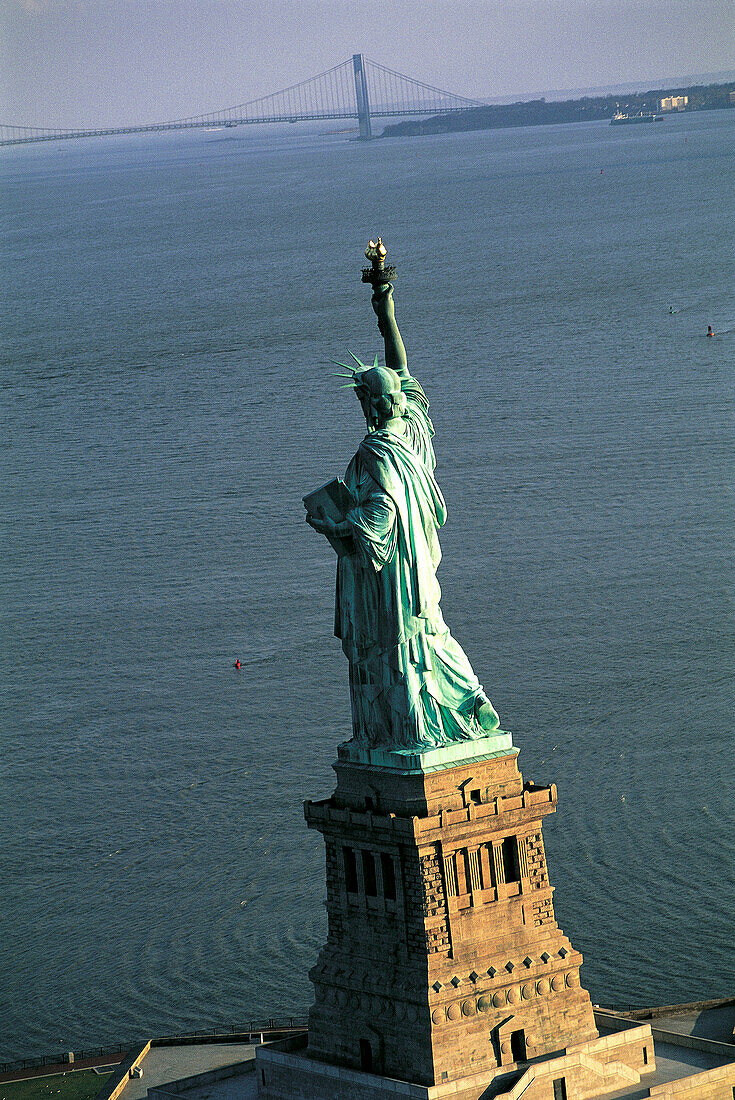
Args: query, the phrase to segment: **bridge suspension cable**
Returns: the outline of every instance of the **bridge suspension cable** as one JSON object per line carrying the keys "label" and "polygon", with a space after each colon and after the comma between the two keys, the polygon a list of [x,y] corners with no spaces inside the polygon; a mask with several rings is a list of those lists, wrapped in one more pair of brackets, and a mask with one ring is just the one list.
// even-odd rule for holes
{"label": "bridge suspension cable", "polygon": [[366,59],[366,69],[368,76],[368,84],[371,91],[371,113],[376,116],[387,117],[394,115],[434,113],[464,110],[484,105],[481,101],[461,96],[406,76],[370,59]]}
{"label": "bridge suspension cable", "polygon": [[306,121],[320,118],[357,117],[353,88],[351,96],[351,61],[345,61],[324,72],[274,93],[222,109],[168,122],[162,125],[170,126],[225,125],[229,123],[236,125],[251,123],[267,123],[283,121]]}

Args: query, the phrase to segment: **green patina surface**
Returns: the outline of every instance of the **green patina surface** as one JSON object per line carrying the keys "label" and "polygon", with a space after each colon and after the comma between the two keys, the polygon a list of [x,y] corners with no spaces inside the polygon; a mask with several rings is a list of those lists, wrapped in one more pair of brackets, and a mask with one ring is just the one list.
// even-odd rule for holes
{"label": "green patina surface", "polygon": [[109,1072],[97,1074],[90,1070],[81,1070],[67,1073],[0,1084],[0,1100],[64,1100],[92,1100],[110,1074]]}
{"label": "green patina surface", "polygon": [[[396,767],[397,761],[379,760],[378,755],[400,750],[414,757],[404,764],[411,770],[427,766],[418,756],[482,740],[495,733],[501,740],[494,749],[511,749],[511,736],[499,730],[499,720],[465,653],[446,626],[440,606],[441,593],[436,574],[441,557],[438,532],[446,519],[446,507],[434,474],[433,426],[428,413],[429,403],[420,384],[409,372],[405,348],[396,322],[392,285],[383,276],[373,242],[365,254],[374,263],[372,304],[385,347],[385,366],[366,366],[356,359],[345,375],[360,401],[368,431],[331,500],[340,501],[339,515],[327,515],[327,509],[306,498],[307,520],[338,552],[335,630],[349,663],[354,746],[377,754],[372,763]],[[435,757],[432,767],[447,763],[445,759]]]}
{"label": "green patina surface", "polygon": [[424,751],[394,750],[387,748],[368,749],[352,741],[339,746],[338,755],[341,761],[389,768],[401,772],[417,772],[428,773],[459,765],[506,755],[514,751],[512,736],[508,731],[497,730],[488,736]]}

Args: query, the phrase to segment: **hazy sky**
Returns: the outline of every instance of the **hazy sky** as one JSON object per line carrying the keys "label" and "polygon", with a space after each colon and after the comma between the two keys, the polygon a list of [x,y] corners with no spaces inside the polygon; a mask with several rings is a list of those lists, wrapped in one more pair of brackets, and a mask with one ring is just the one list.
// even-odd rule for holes
{"label": "hazy sky", "polygon": [[165,120],[240,103],[314,75],[359,52],[394,69],[443,88],[479,98],[559,88],[579,88],[735,69],[735,0],[413,0],[32,0],[0,0],[0,122],[31,125],[94,126]]}

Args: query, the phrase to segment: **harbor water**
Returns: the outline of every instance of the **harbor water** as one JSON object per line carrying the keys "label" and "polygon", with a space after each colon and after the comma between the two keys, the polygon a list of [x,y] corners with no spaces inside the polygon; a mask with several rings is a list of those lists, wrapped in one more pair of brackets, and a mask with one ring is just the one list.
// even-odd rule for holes
{"label": "harbor water", "polygon": [[397,266],[396,305],[412,371],[425,387],[436,429],[437,476],[449,507],[440,572],[443,613],[518,747],[524,778],[558,785],[559,812],[544,826],[557,921],[586,958],[581,977],[597,1003],[640,1005],[733,995],[732,915],[735,910],[732,597],[735,189],[735,110],[671,117],[656,126],[569,125],[357,143],[345,135],[241,130],[58,143],[0,151],[2,310],[0,329],[2,549],[0,575],[0,1060],[308,1011],[309,969],[326,934],[323,848],[303,823],[302,800],[330,793],[336,745],[350,735],[346,662],[332,633],[335,560],[329,545],[305,525],[301,496],[344,470],[364,431],[358,403],[331,373],[350,350],[368,360],[382,347],[360,271],[367,236],[381,233]]}

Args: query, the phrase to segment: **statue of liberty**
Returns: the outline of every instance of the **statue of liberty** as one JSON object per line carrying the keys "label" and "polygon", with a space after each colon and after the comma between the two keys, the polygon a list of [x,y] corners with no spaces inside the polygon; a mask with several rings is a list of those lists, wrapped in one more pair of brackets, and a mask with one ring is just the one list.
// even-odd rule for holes
{"label": "statue of liberty", "polygon": [[441,556],[437,531],[446,521],[446,505],[434,476],[433,428],[423,387],[409,373],[405,348],[395,318],[391,269],[384,269],[385,249],[380,239],[365,251],[373,266],[363,271],[363,280],[373,284],[372,302],[385,348],[385,366],[357,364],[348,375],[365,415],[368,430],[333,498],[340,500],[331,517],[321,504],[319,492],[306,499],[308,523],[338,548],[335,631],[348,658],[354,741],[365,747],[419,752],[487,736],[497,729],[500,721],[464,653],[443,621],[436,572]]}

